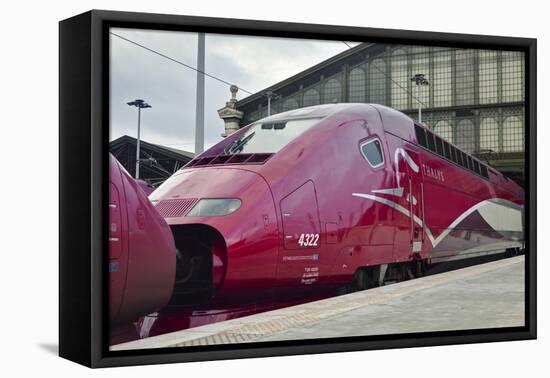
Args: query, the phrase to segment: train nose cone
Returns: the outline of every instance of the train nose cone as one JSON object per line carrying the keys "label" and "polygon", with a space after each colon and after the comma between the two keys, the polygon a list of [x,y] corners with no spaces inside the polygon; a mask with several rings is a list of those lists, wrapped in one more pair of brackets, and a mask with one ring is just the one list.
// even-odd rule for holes
{"label": "train nose cone", "polygon": [[126,324],[135,320],[139,317],[160,309],[168,303],[173,289],[176,265],[176,254],[175,243],[170,228],[156,210],[139,185],[118,162],[111,154],[109,176],[110,183],[109,200],[109,285],[110,319],[112,324]]}
{"label": "train nose cone", "polygon": [[[271,279],[275,277],[278,252],[278,227],[274,201],[269,186],[260,174],[236,167],[203,167],[186,169],[172,176],[155,191],[150,196],[158,211],[171,227],[180,256],[180,261],[185,262],[177,272],[178,286],[174,293],[181,293],[181,301],[197,298],[198,289],[210,288],[211,290],[200,295],[200,300],[214,295],[227,298],[232,289],[238,294],[239,298],[244,298],[248,288],[264,289],[272,285]],[[224,203],[211,203],[213,212],[195,210],[205,200],[229,200]]]}
{"label": "train nose cone", "polygon": [[[216,229],[223,237],[228,248],[234,243],[239,243],[250,232],[246,227],[263,232],[271,233],[277,230],[277,220],[274,201],[269,186],[260,174],[248,170],[237,168],[217,168],[205,167],[185,170],[172,176],[150,195],[150,199],[155,205],[157,210],[165,219],[170,226],[193,224],[206,224]],[[202,211],[208,206],[212,207],[207,211]],[[202,207],[201,211],[197,211],[197,207]]]}
{"label": "train nose cone", "polygon": [[228,198],[239,198],[246,197],[253,200],[255,196],[250,190],[251,187],[257,185],[257,181],[263,181],[262,177],[258,174],[250,171],[236,168],[205,168],[207,167],[180,171],[172,176],[150,195],[151,202],[156,203],[165,200],[200,199],[205,198],[219,199]]}

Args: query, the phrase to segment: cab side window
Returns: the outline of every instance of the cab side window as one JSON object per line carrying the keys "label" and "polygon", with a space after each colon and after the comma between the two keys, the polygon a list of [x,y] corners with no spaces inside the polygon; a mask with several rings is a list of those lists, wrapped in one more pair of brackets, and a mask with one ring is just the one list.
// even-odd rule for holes
{"label": "cab side window", "polygon": [[372,139],[361,144],[361,151],[363,155],[370,165],[374,168],[376,168],[383,165],[384,163],[381,144],[378,139]]}

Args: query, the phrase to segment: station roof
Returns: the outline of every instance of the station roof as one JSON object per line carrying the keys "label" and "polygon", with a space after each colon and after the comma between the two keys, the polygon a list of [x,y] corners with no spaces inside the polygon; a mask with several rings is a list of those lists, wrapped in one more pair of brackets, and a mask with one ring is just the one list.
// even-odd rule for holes
{"label": "station roof", "polygon": [[[140,178],[152,185],[157,186],[169,177],[175,172],[194,158],[194,153],[162,145],[140,140]],[[127,135],[125,135],[110,142],[109,146],[109,150],[131,175],[135,177],[136,162],[135,161],[137,139]]]}
{"label": "station roof", "polygon": [[[159,144],[154,144],[140,139],[140,148],[144,147],[177,159],[190,159],[194,158],[194,153],[170,147]],[[109,143],[110,149],[111,151],[119,147],[129,143],[129,144],[136,145],[136,138],[126,135],[125,135],[114,140]]]}

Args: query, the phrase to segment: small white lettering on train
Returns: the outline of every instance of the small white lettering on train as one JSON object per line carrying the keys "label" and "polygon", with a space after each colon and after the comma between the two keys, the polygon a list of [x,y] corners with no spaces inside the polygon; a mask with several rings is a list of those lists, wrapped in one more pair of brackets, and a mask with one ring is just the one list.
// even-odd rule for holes
{"label": "small white lettering on train", "polygon": [[433,168],[425,164],[422,164],[422,169],[424,176],[427,176],[433,179],[443,182],[445,181],[444,175],[442,170]]}

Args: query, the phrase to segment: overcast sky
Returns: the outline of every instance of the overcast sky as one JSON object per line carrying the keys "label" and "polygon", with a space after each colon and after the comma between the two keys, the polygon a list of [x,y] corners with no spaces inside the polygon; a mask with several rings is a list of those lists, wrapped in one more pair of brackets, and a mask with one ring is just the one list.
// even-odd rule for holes
{"label": "overcast sky", "polygon": [[[111,34],[111,95],[111,129],[110,141],[126,134],[135,137],[137,133],[137,108],[128,106],[127,102],[140,98],[148,102],[153,108],[142,110],[141,140],[194,152],[196,81],[196,72],[132,44]],[[328,41],[206,34],[205,71],[254,93],[291,76],[347,49],[346,45],[338,41]],[[191,33],[112,28],[112,32],[134,41],[194,67],[197,65],[197,33]],[[221,140],[224,124],[217,114],[217,110],[223,107],[230,97],[229,86],[207,77],[205,81],[205,142],[206,148]],[[240,90],[236,98],[241,99],[249,95]]]}

